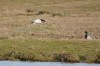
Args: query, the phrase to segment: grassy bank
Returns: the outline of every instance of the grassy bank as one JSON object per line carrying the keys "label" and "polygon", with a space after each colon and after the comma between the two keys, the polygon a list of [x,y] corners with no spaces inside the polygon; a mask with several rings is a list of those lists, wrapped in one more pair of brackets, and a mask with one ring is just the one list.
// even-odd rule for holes
{"label": "grassy bank", "polygon": [[[84,39],[84,31],[89,31],[96,39],[100,39],[100,0],[43,0],[0,0],[0,59],[3,60],[14,60],[33,61],[54,61],[73,62],[96,62],[100,63],[100,42],[99,40],[95,40],[91,41],[83,40],[81,39]],[[31,22],[38,18],[47,20],[46,21],[46,22],[42,24],[31,24]],[[76,39],[80,39],[81,40],[76,40]],[[65,40],[68,39],[70,40]]]}
{"label": "grassy bank", "polygon": [[48,40],[50,39],[46,40],[38,40],[34,39],[32,40],[0,40],[0,60],[15,60],[30,61],[55,61],[70,62],[88,62],[95,63],[93,62],[98,63],[96,62],[100,63],[100,41],[98,40],[91,41],[83,40],[50,40],[52,39]]}

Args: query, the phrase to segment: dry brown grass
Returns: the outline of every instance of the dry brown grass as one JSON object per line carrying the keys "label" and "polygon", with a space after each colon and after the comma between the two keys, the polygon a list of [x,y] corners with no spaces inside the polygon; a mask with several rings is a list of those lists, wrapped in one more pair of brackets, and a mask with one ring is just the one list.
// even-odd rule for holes
{"label": "dry brown grass", "polygon": [[[9,0],[3,1],[5,0],[0,0],[0,37],[1,39],[5,39],[10,38],[8,39],[19,38],[23,39],[30,38],[46,38],[63,39],[84,39],[84,31],[89,31],[98,39],[100,39],[100,7],[99,9],[100,4],[100,0],[70,0],[50,0],[43,0],[45,1],[39,0]],[[46,23],[44,24],[37,24],[35,25],[31,24],[31,21],[37,18],[42,18],[46,20]],[[40,14],[42,15],[36,15],[41,11],[44,11],[49,13]],[[51,16],[54,15],[55,15],[55,17]],[[31,12],[28,12],[29,11]]]}

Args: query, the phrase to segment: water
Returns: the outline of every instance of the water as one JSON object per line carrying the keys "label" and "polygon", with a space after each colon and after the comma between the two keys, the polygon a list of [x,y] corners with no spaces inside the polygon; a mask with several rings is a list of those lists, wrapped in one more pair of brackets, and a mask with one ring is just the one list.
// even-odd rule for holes
{"label": "water", "polygon": [[54,62],[28,62],[14,61],[0,61],[0,66],[100,66],[100,64],[94,64],[80,63],[68,63]]}

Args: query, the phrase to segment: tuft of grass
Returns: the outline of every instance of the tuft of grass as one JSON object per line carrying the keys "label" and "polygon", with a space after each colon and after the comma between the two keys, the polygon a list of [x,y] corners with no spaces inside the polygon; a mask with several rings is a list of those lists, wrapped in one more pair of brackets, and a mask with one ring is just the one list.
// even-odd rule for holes
{"label": "tuft of grass", "polygon": [[34,54],[29,52],[24,53],[20,52],[22,53],[17,53],[19,54],[15,55],[15,59],[16,58],[22,61],[34,61],[34,60],[35,55]]}
{"label": "tuft of grass", "polygon": [[97,54],[98,58],[97,63],[100,63],[100,53]]}
{"label": "tuft of grass", "polygon": [[79,62],[80,61],[79,56],[75,55],[71,53],[62,53],[57,56],[56,57],[57,60],[64,62]]}
{"label": "tuft of grass", "polygon": [[89,54],[85,56],[84,55],[85,62],[91,63],[95,62],[96,63],[98,59],[98,58],[97,54]]}
{"label": "tuft of grass", "polygon": [[0,39],[8,39],[8,37],[6,36],[1,36]]}
{"label": "tuft of grass", "polygon": [[4,57],[2,56],[0,56],[0,60],[4,60]]}
{"label": "tuft of grass", "polygon": [[26,12],[28,13],[32,13],[34,11],[31,9],[27,9]]}
{"label": "tuft of grass", "polygon": [[39,11],[36,15],[48,14],[50,14],[50,12],[46,11]]}

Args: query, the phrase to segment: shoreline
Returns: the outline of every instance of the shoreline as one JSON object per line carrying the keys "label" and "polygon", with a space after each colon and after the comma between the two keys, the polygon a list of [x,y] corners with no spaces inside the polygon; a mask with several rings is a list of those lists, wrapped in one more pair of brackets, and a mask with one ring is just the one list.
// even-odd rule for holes
{"label": "shoreline", "polygon": [[42,61],[51,62],[69,62],[74,63],[78,62],[77,63],[81,62],[92,63],[100,63],[100,49],[99,51],[100,45],[100,41],[86,41],[82,40],[84,41],[80,40],[82,41],[77,40],[79,41],[75,40],[38,40],[35,39],[31,40],[22,40],[24,41],[18,40],[0,40],[0,60],[8,60],[15,61],[13,60],[24,61],[39,61],[44,62]]}

